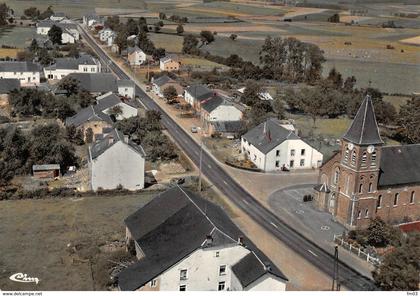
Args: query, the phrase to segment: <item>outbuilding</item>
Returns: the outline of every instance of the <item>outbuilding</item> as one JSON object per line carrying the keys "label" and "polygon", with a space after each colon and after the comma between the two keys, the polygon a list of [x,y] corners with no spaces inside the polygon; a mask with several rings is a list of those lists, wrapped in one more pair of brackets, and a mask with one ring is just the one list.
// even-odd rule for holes
{"label": "outbuilding", "polygon": [[61,174],[60,165],[58,164],[45,164],[41,165],[33,165],[32,167],[33,177],[40,179],[53,178],[59,177]]}

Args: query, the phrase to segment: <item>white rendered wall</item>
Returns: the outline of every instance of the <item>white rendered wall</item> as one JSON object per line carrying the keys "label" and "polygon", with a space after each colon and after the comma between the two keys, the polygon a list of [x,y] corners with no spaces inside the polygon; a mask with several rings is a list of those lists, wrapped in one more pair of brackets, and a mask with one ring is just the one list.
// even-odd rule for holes
{"label": "white rendered wall", "polygon": [[0,72],[0,79],[14,78],[20,80],[21,86],[29,86],[38,85],[40,82],[40,72]]}

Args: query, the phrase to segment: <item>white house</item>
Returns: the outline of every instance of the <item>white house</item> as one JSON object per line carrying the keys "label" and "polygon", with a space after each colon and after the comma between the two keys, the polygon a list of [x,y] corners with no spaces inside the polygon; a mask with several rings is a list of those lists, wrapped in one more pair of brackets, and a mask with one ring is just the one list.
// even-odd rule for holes
{"label": "white house", "polygon": [[65,44],[70,43],[74,43],[80,39],[80,34],[78,30],[77,25],[73,23],[68,21],[64,21],[58,22],[50,20],[45,20],[37,23],[37,34],[42,35],[48,35],[49,30],[50,30],[53,25],[60,27],[62,30],[62,43]]}
{"label": "white house", "polygon": [[110,36],[115,35],[115,33],[112,29],[108,28],[106,28],[98,32],[100,41],[105,42],[107,42],[107,40]]}
{"label": "white house", "polygon": [[117,86],[119,95],[132,99],[134,99],[136,95],[135,88],[136,90],[136,86],[133,80],[123,79],[117,81]]}
{"label": "white house", "polygon": [[292,169],[304,169],[317,168],[321,166],[323,158],[322,154],[304,141],[292,131],[283,127],[279,120],[272,118],[252,129],[242,136],[241,143],[241,151],[260,169],[264,171],[275,171],[283,168]]}
{"label": "white house", "polygon": [[102,23],[102,19],[101,17],[96,15],[97,14],[89,14],[91,15],[87,15],[83,16],[83,25],[90,27],[94,25]]}
{"label": "white house", "polygon": [[251,291],[256,290],[285,291],[287,279],[283,273],[246,237],[219,206],[184,188],[176,186],[157,196],[142,208],[138,210],[124,220],[126,227],[126,241],[129,249],[135,250],[138,261],[124,269],[118,274],[118,286],[120,290],[161,291]]}
{"label": "white house", "polygon": [[134,143],[126,137],[120,131],[114,130],[102,139],[96,142],[89,148],[89,166],[91,185],[92,190],[105,189],[114,189],[121,185],[124,188],[130,190],[136,190],[144,188],[144,176],[145,154],[142,147]]}
{"label": "white house", "polygon": [[146,62],[147,58],[146,54],[138,47],[136,45],[135,47],[131,47],[127,49],[127,57],[128,61],[131,66],[137,66],[141,65]]}
{"label": "white house", "polygon": [[177,82],[168,76],[167,75],[163,75],[163,76],[157,78],[153,78],[152,83],[152,89],[154,93],[160,97],[164,98],[164,91],[167,87],[171,86],[174,87],[177,92],[178,96],[182,96],[183,90],[182,86]]}
{"label": "white house", "polygon": [[41,68],[38,64],[31,62],[26,61],[22,62],[14,61],[0,61],[0,79],[18,79],[21,86],[35,86],[40,84],[40,80]]}
{"label": "white house", "polygon": [[97,103],[94,107],[95,109],[107,114],[111,116],[116,107],[120,108],[121,114],[114,115],[116,120],[120,120],[130,118],[138,115],[138,107],[135,101],[121,98],[111,92],[109,92],[96,98]]}
{"label": "white house", "polygon": [[174,71],[178,71],[180,67],[180,63],[177,56],[175,55],[168,55],[160,59],[160,70],[163,71],[169,71],[167,72]]}
{"label": "white house", "polygon": [[243,115],[241,111],[232,103],[228,101],[224,98],[219,95],[215,95],[201,102],[201,116],[202,120],[206,122],[231,121],[240,121]]}
{"label": "white house", "polygon": [[116,34],[115,32],[113,33],[108,37],[106,42],[107,46],[111,47],[114,43],[116,38]]}
{"label": "white house", "polygon": [[213,96],[214,92],[205,86],[200,84],[198,84],[187,87],[184,92],[184,100],[189,104],[194,107],[199,101],[207,99],[212,96]]}
{"label": "white house", "polygon": [[101,63],[96,59],[89,55],[82,55],[78,58],[57,58],[55,64],[44,68],[44,73],[45,77],[49,80],[54,80],[61,79],[72,73],[101,73]]}
{"label": "white house", "polygon": [[66,17],[64,13],[62,12],[57,12],[50,16],[50,20],[54,21],[58,21],[58,22],[62,21],[67,18]]}

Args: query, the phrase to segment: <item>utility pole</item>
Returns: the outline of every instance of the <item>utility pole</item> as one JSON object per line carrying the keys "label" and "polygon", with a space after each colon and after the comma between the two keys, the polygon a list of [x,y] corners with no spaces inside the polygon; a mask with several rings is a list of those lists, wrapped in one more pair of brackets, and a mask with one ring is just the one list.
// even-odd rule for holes
{"label": "utility pole", "polygon": [[338,247],[336,244],[335,248],[334,259],[333,274],[332,289],[330,290],[335,291],[340,291],[340,285],[341,287],[339,280],[339,274],[338,255]]}
{"label": "utility pole", "polygon": [[198,187],[198,191],[201,192],[202,190],[202,154],[203,148],[202,150],[203,143],[202,139],[200,145],[200,149],[199,166],[199,174]]}

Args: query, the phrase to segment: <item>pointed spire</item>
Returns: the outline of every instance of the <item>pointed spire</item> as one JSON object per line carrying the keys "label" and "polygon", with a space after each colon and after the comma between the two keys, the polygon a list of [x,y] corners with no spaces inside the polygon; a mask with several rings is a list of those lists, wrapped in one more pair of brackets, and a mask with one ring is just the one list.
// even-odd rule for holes
{"label": "pointed spire", "polygon": [[355,116],[351,125],[345,134],[344,133],[343,139],[358,145],[365,145],[384,144],[381,138],[376,120],[373,104],[370,95],[367,95],[363,101],[358,111]]}

